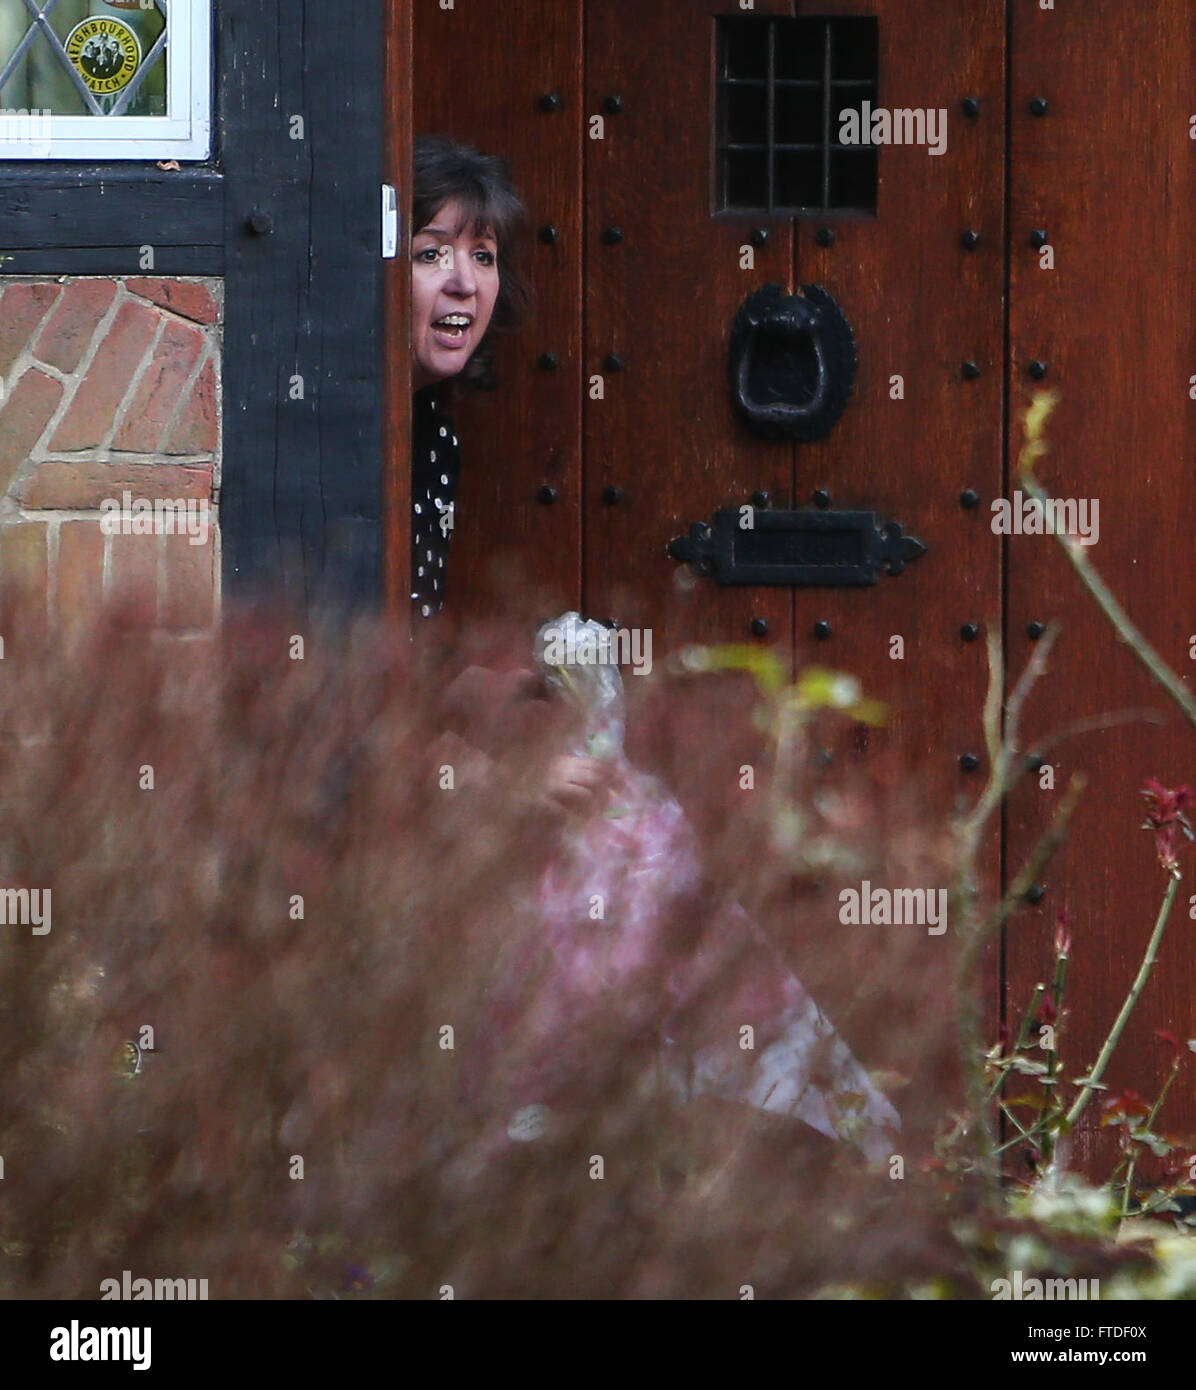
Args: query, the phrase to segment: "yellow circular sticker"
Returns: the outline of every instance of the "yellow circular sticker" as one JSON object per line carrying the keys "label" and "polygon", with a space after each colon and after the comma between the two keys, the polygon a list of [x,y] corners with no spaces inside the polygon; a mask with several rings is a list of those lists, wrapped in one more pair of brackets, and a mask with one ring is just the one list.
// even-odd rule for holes
{"label": "yellow circular sticker", "polygon": [[65,45],[68,58],[81,74],[89,90],[97,96],[116,93],[128,85],[141,63],[142,55],[140,41],[131,27],[122,20],[110,18],[90,18],[79,23],[69,34]]}

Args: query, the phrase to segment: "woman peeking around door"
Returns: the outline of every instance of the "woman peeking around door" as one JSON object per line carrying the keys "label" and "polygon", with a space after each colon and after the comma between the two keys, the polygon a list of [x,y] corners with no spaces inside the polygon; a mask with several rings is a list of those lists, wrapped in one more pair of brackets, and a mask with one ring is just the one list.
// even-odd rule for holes
{"label": "woman peeking around door", "polygon": [[516,265],[516,250],[527,213],[501,161],[441,136],[420,136],[415,140],[412,260],[413,509],[411,598],[416,618],[430,618],[443,607],[459,465],[458,441],[447,409],[454,383],[491,384],[494,334],[518,327],[531,296]]}
{"label": "woman peeking around door", "polygon": [[[520,327],[532,294],[518,267],[518,247],[526,225],[526,208],[512,184],[503,161],[441,135],[421,135],[414,142],[413,163],[411,342],[412,348],[412,522],[411,601],[416,622],[434,617],[443,608],[460,463],[458,439],[449,412],[452,392],[461,384],[485,387],[493,385],[494,335]],[[492,722],[493,710],[541,690],[540,678],[529,668],[498,674],[475,666],[467,669],[450,690],[450,700],[473,725]],[[605,777],[598,760],[565,754],[552,762],[543,794],[552,810],[587,810]]]}

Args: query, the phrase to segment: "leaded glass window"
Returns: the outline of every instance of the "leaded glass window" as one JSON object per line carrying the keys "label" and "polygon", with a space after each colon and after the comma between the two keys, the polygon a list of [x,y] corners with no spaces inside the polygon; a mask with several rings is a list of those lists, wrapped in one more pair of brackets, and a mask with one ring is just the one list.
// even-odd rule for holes
{"label": "leaded glass window", "polygon": [[210,110],[210,0],[0,0],[0,159],[133,159],[206,158],[209,152]]}

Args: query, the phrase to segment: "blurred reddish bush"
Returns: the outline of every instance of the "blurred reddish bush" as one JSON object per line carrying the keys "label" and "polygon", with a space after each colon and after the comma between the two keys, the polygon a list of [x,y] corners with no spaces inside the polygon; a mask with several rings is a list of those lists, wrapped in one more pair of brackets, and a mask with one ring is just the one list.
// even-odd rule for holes
{"label": "blurred reddish bush", "polygon": [[[866,880],[919,887],[950,883],[942,843],[893,779],[819,767],[802,752],[784,772],[799,822],[777,827],[766,744],[751,720],[755,692],[739,675],[638,679],[630,716],[635,761],[665,776],[690,818],[704,875],[696,891],[660,896],[657,950],[560,1022],[559,976],[542,916],[545,872],[568,875],[576,818],[549,812],[539,794],[545,769],[570,736],[569,713],[521,675],[451,681],[465,666],[524,649],[528,628],[463,635],[452,651],[414,649],[369,620],[308,628],[301,660],[282,618],[233,614],[210,640],[164,640],[119,622],[66,650],[7,623],[0,686],[0,884],[52,889],[52,931],[0,925],[0,1295],[93,1298],[108,1276],[208,1278],[211,1298],[346,1296],[573,1297],[806,1297],[830,1282],[945,1278],[976,1293],[948,1232],[951,1204],[920,1171],[935,1125],[956,1099],[951,938],[913,927],[842,927],[837,889]],[[709,1097],[685,1105],[662,1083],[661,1030],[679,969],[696,983],[688,1026],[746,1070],[754,1059],[738,1051],[739,1005],[721,989],[755,950],[735,901],[798,974],[901,1113],[903,1176],[869,1169],[852,1147],[781,1116]],[[548,1055],[546,1131],[529,1143],[507,1135],[522,1079]],[[758,765],[757,791],[739,790],[740,766]],[[154,1049],[129,1050],[150,1027]]]}

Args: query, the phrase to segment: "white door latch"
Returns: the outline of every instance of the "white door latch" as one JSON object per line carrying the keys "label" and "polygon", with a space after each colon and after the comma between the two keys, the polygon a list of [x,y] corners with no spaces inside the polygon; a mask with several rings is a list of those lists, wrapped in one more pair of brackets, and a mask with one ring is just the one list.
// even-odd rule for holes
{"label": "white door latch", "polygon": [[381,190],[381,205],[382,219],[381,224],[382,258],[396,258],[399,238],[399,219],[396,188],[388,184],[383,184]]}

